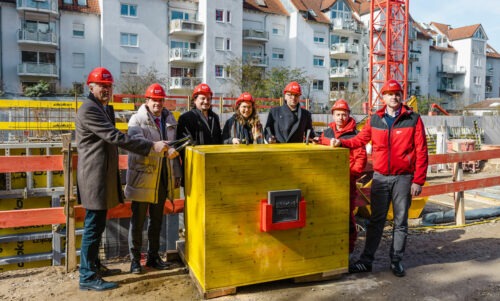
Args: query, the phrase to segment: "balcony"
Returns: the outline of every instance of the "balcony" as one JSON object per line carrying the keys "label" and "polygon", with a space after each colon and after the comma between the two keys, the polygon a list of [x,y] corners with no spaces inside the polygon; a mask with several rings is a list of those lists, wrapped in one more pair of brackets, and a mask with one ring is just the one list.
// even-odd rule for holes
{"label": "balcony", "polygon": [[169,86],[169,90],[192,90],[196,86],[202,82],[202,78],[192,77],[171,77],[170,79]]}
{"label": "balcony", "polygon": [[248,41],[252,41],[267,42],[269,39],[269,32],[265,31],[250,29],[244,29],[243,32],[243,40]]}
{"label": "balcony", "polygon": [[408,58],[409,62],[418,62],[420,57],[420,53],[416,53],[410,52]]}
{"label": "balcony", "polygon": [[494,69],[492,68],[488,68],[486,71],[486,76],[493,76],[494,74]]}
{"label": "balcony", "polygon": [[467,73],[466,72],[466,70],[464,66],[448,65],[443,65],[441,69],[438,69],[439,74],[440,73],[449,74],[458,74],[458,75]]}
{"label": "balcony", "polygon": [[35,63],[25,62],[18,65],[18,75],[21,76],[34,76],[53,77],[57,78],[58,76],[58,69],[56,64],[42,63]]}
{"label": "balcony", "polygon": [[202,22],[191,20],[175,19],[177,20],[174,20],[170,21],[170,26],[169,30],[170,34],[174,34],[190,36],[198,36],[203,34],[204,32],[204,26]]}
{"label": "balcony", "polygon": [[243,54],[243,63],[246,64],[257,67],[268,67],[268,57],[263,56],[262,54],[245,52]]}
{"label": "balcony", "polygon": [[351,19],[345,19],[337,18],[331,20],[332,25],[332,29],[334,32],[347,34],[352,33],[361,34],[361,30],[357,22]]}
{"label": "balcony", "polygon": [[17,10],[21,12],[22,11],[30,11],[48,13],[54,15],[59,15],[58,8],[58,0],[17,0]]}
{"label": "balcony", "polygon": [[203,62],[203,59],[201,50],[197,49],[175,48],[171,49],[170,48],[169,57],[169,61],[172,62],[197,63],[199,63]]}
{"label": "balcony", "polygon": [[335,43],[330,46],[330,54],[332,58],[335,58],[346,59],[354,55],[359,53],[359,44],[341,43]]}
{"label": "balcony", "polygon": [[43,32],[38,31],[32,32],[28,30],[23,29],[19,29],[21,30],[18,30],[18,43],[29,44],[37,44],[54,46],[58,46],[58,37],[56,33],[50,32],[45,33]]}
{"label": "balcony", "polygon": [[350,67],[331,67],[330,70],[330,78],[335,78],[339,79],[344,78],[353,78],[358,76],[358,72],[354,69]]}
{"label": "balcony", "polygon": [[438,87],[438,91],[440,91],[450,93],[462,93],[464,92],[464,88],[461,88],[459,87],[455,84],[440,84]]}

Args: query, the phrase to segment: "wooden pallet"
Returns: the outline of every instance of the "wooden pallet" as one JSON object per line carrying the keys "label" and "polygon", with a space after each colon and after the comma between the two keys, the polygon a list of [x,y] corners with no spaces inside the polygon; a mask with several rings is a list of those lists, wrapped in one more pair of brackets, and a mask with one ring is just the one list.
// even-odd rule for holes
{"label": "wooden pallet", "polygon": [[[231,287],[221,288],[204,291],[201,285],[192,272],[187,263],[185,259],[185,240],[179,240],[176,244],[179,257],[189,270],[189,274],[200,294],[204,299],[210,299],[224,296],[229,295],[233,295],[237,293],[237,287]],[[319,273],[297,277],[291,278],[293,283],[300,283],[315,282],[339,279],[343,274],[347,273],[347,268],[342,268],[327,272]]]}

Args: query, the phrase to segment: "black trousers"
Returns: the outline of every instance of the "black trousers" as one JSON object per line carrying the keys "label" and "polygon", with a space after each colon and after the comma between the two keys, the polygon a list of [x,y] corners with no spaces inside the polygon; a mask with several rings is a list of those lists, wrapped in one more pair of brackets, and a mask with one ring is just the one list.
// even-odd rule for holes
{"label": "black trousers", "polygon": [[155,204],[151,203],[132,201],[131,207],[132,213],[129,230],[129,243],[130,255],[132,260],[140,260],[143,239],[143,228],[148,212],[149,214],[147,231],[148,241],[148,258],[157,258],[160,245],[160,235],[163,219],[163,212],[168,190],[168,175],[165,168],[161,176],[158,191],[158,203]]}
{"label": "black trousers", "polygon": [[390,204],[392,201],[394,221],[392,242],[390,252],[391,261],[398,261],[402,260],[405,248],[408,231],[408,211],[411,204],[411,193],[410,191],[413,178],[413,175],[393,175],[385,176],[375,172],[373,176],[373,180],[371,188],[371,210],[372,212],[367,230],[365,248],[359,260],[366,263],[373,263],[375,253],[379,245],[382,236],[385,223]]}

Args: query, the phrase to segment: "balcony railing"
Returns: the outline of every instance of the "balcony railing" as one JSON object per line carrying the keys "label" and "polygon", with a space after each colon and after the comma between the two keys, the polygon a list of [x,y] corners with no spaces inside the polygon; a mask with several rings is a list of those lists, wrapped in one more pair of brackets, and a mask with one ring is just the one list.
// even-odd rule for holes
{"label": "balcony railing", "polygon": [[353,20],[347,19],[337,18],[331,20],[333,30],[336,31],[341,31],[357,33],[361,33],[361,29],[359,27],[357,22]]}
{"label": "balcony railing", "polygon": [[267,42],[269,39],[269,32],[265,31],[256,30],[252,29],[244,29],[243,32],[243,39],[245,40],[262,41]]}
{"label": "balcony railing", "polygon": [[330,70],[330,77],[333,78],[351,78],[356,77],[358,76],[358,72],[355,69],[347,67],[331,67]]}
{"label": "balcony railing", "polygon": [[409,61],[414,62],[418,62],[420,57],[420,54],[418,53],[411,53],[410,51],[409,56]]}
{"label": "balcony railing", "polygon": [[40,63],[32,63],[26,62],[18,65],[18,75],[21,76],[41,76],[54,77],[58,77],[58,69],[56,64]]}
{"label": "balcony railing", "polygon": [[262,54],[245,52],[243,54],[243,63],[248,64],[252,66],[263,67],[267,67],[268,65],[268,57],[263,56]]}
{"label": "balcony railing", "polygon": [[447,65],[443,65],[440,71],[440,72],[450,74],[464,74],[466,73],[466,69],[465,66]]}
{"label": "balcony railing", "polygon": [[41,44],[47,44],[55,46],[59,45],[58,44],[58,38],[56,33],[50,32],[46,33],[38,31],[32,32],[28,30],[24,29],[20,29],[19,31],[18,29],[18,42],[26,43]]}
{"label": "balcony railing", "polygon": [[20,10],[31,10],[43,12],[47,12],[53,14],[58,14],[58,0],[17,0],[17,9]]}
{"label": "balcony railing", "polygon": [[175,19],[177,20],[174,20],[170,21],[170,34],[174,34],[176,33],[188,35],[199,35],[203,34],[204,28],[204,26],[202,22],[191,20]]}
{"label": "balcony railing", "polygon": [[171,49],[170,48],[169,59],[170,61],[187,62],[195,63],[199,63],[203,61],[202,53],[201,50],[197,49],[175,48]]}
{"label": "balcony railing", "polygon": [[464,92],[464,88],[459,87],[455,84],[441,84],[438,86],[438,90],[440,91],[443,91],[455,93],[462,93]]}
{"label": "balcony railing", "polygon": [[192,77],[172,77],[170,78],[169,89],[172,90],[181,89],[192,90],[196,86],[202,82],[202,78]]}
{"label": "balcony railing", "polygon": [[357,54],[359,51],[359,44],[345,43],[335,43],[330,46],[330,53],[331,55],[338,54]]}

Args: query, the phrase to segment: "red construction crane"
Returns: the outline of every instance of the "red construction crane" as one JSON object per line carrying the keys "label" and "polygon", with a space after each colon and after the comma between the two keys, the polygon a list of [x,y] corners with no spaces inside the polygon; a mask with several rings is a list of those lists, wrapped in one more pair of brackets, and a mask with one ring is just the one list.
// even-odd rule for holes
{"label": "red construction crane", "polygon": [[397,80],[403,86],[403,99],[407,99],[408,48],[409,0],[371,0],[370,23],[370,43],[369,66],[369,88],[368,113],[371,114],[383,105],[380,90],[383,84],[386,80],[393,79]]}

